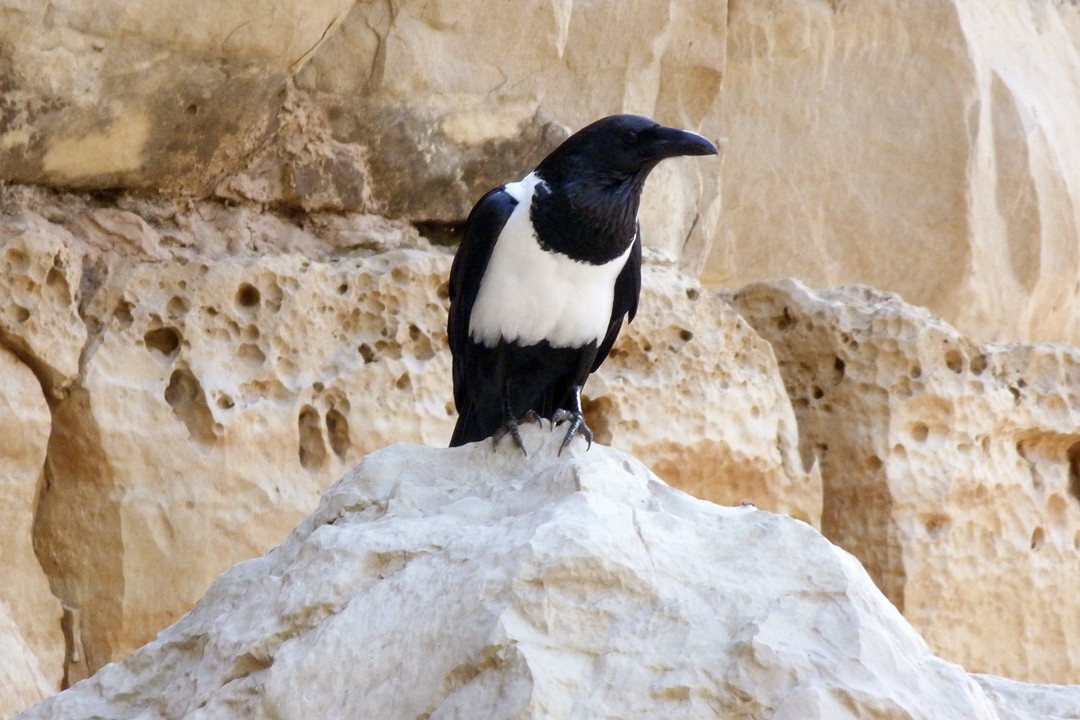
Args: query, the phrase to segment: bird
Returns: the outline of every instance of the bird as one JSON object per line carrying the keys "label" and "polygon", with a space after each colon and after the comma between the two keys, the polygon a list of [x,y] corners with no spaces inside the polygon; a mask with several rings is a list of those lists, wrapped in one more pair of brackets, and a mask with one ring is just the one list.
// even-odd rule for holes
{"label": "bird", "polygon": [[559,454],[580,434],[591,448],[593,435],[582,413],[581,393],[586,380],[604,362],[624,325],[635,318],[640,294],[642,246],[638,216],[640,197],[648,174],[662,159],[717,154],[716,145],[698,133],[665,126],[640,115],[620,114],[601,118],[571,135],[519,180],[501,185],[485,193],[469,213],[450,271],[447,329],[452,358],[453,395],[458,417],[450,443],[451,448],[491,437],[495,446],[508,434],[525,456],[519,424],[547,419],[553,427],[568,423]]}

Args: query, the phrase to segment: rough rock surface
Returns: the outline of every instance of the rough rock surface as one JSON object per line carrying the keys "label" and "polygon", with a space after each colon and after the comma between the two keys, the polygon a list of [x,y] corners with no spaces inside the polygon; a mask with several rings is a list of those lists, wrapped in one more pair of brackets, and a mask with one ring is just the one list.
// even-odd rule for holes
{"label": "rough rock surface", "polygon": [[[72,1],[44,6],[0,0],[0,77],[0,179],[68,188],[133,188],[247,199],[315,210],[357,211],[425,221],[460,223],[481,193],[526,171],[571,130],[604,115],[631,110],[714,135],[724,59],[725,9],[703,0],[646,0],[628,14],[608,3],[534,2],[527,5],[407,0],[392,4],[322,0],[297,7],[274,0],[244,0],[209,10],[189,2],[163,10],[149,3]],[[719,162],[669,166],[658,172],[665,193],[648,201],[648,218],[666,221],[674,230],[664,248],[700,268],[719,212]]]}
{"label": "rough rock surface", "polygon": [[[296,86],[326,118],[333,144],[324,156],[340,155],[342,146],[361,149],[372,180],[366,185],[375,204],[366,210],[420,220],[461,221],[479,194],[526,171],[565,134],[603,115],[632,111],[715,136],[720,132],[717,112],[724,64],[725,6],[701,0],[644,0],[627,13],[608,3],[532,2],[527,5],[406,0],[394,4],[358,3],[297,76]],[[664,190],[645,199],[645,227],[663,223],[672,230],[661,237],[645,234],[646,243],[681,256],[684,266],[701,267],[718,215],[720,162],[662,165],[651,184]],[[321,174],[332,188],[339,173],[331,168]]]}
{"label": "rough rock surface", "polygon": [[1080,145],[1075,123],[1080,114],[1080,6],[1073,2],[955,0],[939,3],[877,1],[844,3],[811,0],[730,2],[721,125],[728,138],[723,187],[724,217],[703,280],[732,288],[765,278],[798,277],[814,286],[864,284],[901,293],[908,301],[931,309],[977,340],[1080,341]]}
{"label": "rough rock surface", "polygon": [[741,313],[773,345],[799,421],[801,453],[820,462],[824,489],[823,533],[859,557],[879,586],[939,654],[970,669],[1043,682],[1080,682],[1080,608],[1075,597],[1080,575],[1080,350],[1064,345],[1003,345],[975,343],[923,309],[907,305],[896,296],[865,288],[814,290],[792,281],[748,285],[730,297]]}
{"label": "rough rock surface", "polygon": [[[0,717],[7,718],[30,707],[35,703],[52,694],[57,689],[57,682],[47,679],[40,666],[38,653],[32,649],[21,631],[20,625],[13,620],[5,603],[0,600]],[[59,669],[58,662],[55,669]]]}
{"label": "rough rock surface", "polygon": [[0,542],[0,672],[0,717],[26,707],[58,687],[62,673],[65,646],[60,624],[61,608],[35,555],[32,543],[32,530],[50,430],[49,412],[39,384],[33,373],[10,352],[0,346],[0,517],[3,521]]}
{"label": "rough rock surface", "polygon": [[[530,457],[494,452],[486,442],[450,450],[400,444],[374,454],[342,479],[281,546],[220,576],[193,611],[134,655],[28,711],[21,720],[106,717],[119,718],[501,717],[587,717],[958,718],[1034,717],[1020,712],[999,712],[993,697],[959,667],[938,659],[875,587],[858,562],[800,522],[751,508],[722,508],[671,489],[631,457],[599,445],[588,453],[577,443],[560,459],[556,454],[558,435],[530,425],[525,440],[540,449]],[[1080,713],[1080,689],[1061,697],[1058,708]]]}
{"label": "rough rock surface", "polygon": [[347,0],[317,0],[299,5],[272,0],[240,0],[210,7],[194,2],[163,4],[114,0],[43,3],[0,0],[0,144],[0,178],[60,187],[108,188],[121,186],[200,193],[209,191],[215,178],[247,156],[272,130],[287,80],[335,26],[352,3]]}
{"label": "rough rock surface", "polygon": [[[11,276],[10,289],[28,288],[25,317],[0,318],[0,331],[50,390],[52,431],[43,465],[47,483],[37,504],[34,539],[41,562],[65,608],[69,644],[65,680],[72,683],[143,644],[193,605],[217,573],[279,541],[317,502],[319,493],[368,452],[398,440],[445,445],[454,420],[445,330],[449,251],[430,247],[410,226],[368,216],[310,215],[301,226],[282,216],[208,202],[186,204],[124,198],[108,205],[67,197],[59,204],[25,188],[8,191],[10,213],[0,223],[0,259],[18,257],[20,272]],[[770,348],[724,303],[706,294],[670,264],[648,264],[639,315],[601,372],[586,388],[586,407],[599,439],[640,455],[668,480],[711,500],[736,504],[744,500],[818,524],[821,511],[820,475],[801,468],[794,417]],[[36,617],[55,631],[55,613]]]}
{"label": "rough rock surface", "polygon": [[635,455],[671,484],[700,498],[728,506],[750,501],[765,510],[787,514],[817,526],[821,522],[821,476],[812,462],[804,465],[797,449],[796,421],[770,346],[724,301],[703,291],[700,285],[669,265],[645,264],[638,316],[624,331],[608,360],[586,385],[583,407],[598,440]]}
{"label": "rough rock surface", "polygon": [[816,284],[866,283],[893,290],[941,314],[976,339],[1079,340],[1080,152],[1073,124],[1080,111],[1080,10],[1074,2],[1005,0],[990,8],[976,0],[955,0],[927,9],[917,2],[818,3],[811,0],[712,3],[701,0],[646,0],[627,12],[609,3],[494,4],[469,0],[368,3],[320,0],[299,10],[271,0],[246,0],[210,11],[201,7],[178,29],[171,13],[142,3],[72,1],[47,5],[4,0],[0,44],[0,178],[60,187],[131,187],[248,199],[302,208],[374,212],[423,221],[458,223],[480,192],[520,172],[573,128],[606,113],[632,110],[729,139],[723,187],[724,221],[720,226],[720,163],[664,164],[653,184],[665,189],[646,200],[646,225],[664,219],[675,232],[646,238],[696,273],[708,261],[707,283],[735,286],[766,277],[800,276]]}

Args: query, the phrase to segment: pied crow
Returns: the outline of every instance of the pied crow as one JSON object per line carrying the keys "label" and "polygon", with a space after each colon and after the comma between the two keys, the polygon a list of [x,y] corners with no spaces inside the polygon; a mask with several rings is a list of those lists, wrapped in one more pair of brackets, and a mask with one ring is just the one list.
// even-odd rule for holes
{"label": "pied crow", "polygon": [[624,322],[635,317],[640,287],[641,240],[637,215],[645,178],[660,160],[676,156],[717,154],[716,146],[697,133],[665,127],[645,117],[617,114],[598,120],[569,137],[521,180],[497,187],[483,196],[470,213],[450,272],[448,333],[453,359],[453,396],[459,415],[450,444],[454,446],[493,437],[496,444],[508,433],[524,454],[518,423],[546,417],[553,425],[569,422],[559,453],[580,433],[591,446],[592,434],[581,413],[580,392],[587,378],[606,358]]}

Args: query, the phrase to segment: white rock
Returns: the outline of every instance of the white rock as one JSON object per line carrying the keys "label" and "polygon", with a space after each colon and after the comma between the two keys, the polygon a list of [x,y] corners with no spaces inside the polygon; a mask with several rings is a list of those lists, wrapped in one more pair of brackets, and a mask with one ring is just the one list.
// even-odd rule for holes
{"label": "white rock", "polygon": [[100,717],[137,718],[483,717],[488,718],[638,717],[905,718],[999,718],[994,701],[963,669],[938,659],[874,586],[859,564],[804,523],[753,509],[717,507],[669,488],[631,457],[603,447],[575,443],[561,459],[556,454],[558,434],[529,425],[524,435],[534,454],[496,453],[487,442],[450,450],[400,444],[374,454],[327,492],[319,507],[281,546],[220,576],[193,611],[132,656],[28,711],[21,720]]}

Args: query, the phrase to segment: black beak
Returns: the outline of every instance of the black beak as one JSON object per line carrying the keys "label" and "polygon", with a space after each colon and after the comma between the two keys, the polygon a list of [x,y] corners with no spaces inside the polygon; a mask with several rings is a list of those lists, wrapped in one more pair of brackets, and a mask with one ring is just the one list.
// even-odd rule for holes
{"label": "black beak", "polygon": [[658,126],[651,131],[651,136],[649,140],[649,155],[651,159],[660,160],[676,156],[713,155],[718,154],[716,146],[704,137],[696,133],[680,129]]}

